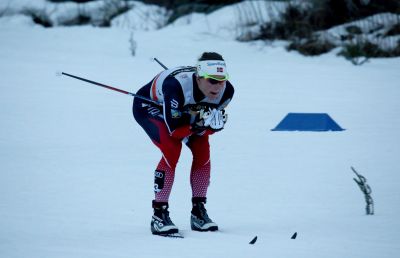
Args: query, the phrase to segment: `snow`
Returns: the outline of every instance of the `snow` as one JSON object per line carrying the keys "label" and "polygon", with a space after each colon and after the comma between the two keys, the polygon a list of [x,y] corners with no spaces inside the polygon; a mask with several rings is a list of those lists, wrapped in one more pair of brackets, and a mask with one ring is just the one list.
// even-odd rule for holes
{"label": "snow", "polygon": [[[175,24],[159,30],[135,31],[134,36],[138,46],[136,56],[130,56],[129,41],[131,30],[118,26],[106,29],[87,26],[44,29],[19,18],[1,17],[0,22],[1,39],[0,47],[0,257],[14,258],[113,257],[301,257],[314,258],[325,257],[396,258],[399,253],[400,171],[399,158],[400,115],[399,58],[374,59],[362,66],[355,66],[332,53],[312,58],[286,51],[276,43],[266,47],[262,42],[242,43],[234,41],[230,35],[214,31],[195,23]],[[163,68],[150,59],[156,57],[169,67],[194,64],[196,59],[203,51],[218,51],[225,57],[236,93],[233,101],[227,109],[229,120],[224,130],[211,138],[212,154],[212,179],[207,207],[210,215],[219,225],[221,230],[215,233],[199,233],[190,231],[189,217],[191,193],[189,183],[190,153],[187,148],[183,149],[170,202],[171,217],[186,239],[167,239],[151,235],[150,229],[153,171],[160,157],[159,153],[132,117],[130,97],[73,79],[54,75],[58,70],[135,92]],[[340,132],[270,132],[288,112],[327,112],[345,131]],[[366,217],[364,198],[354,181],[350,166],[354,166],[368,180],[375,203],[375,215]],[[212,18],[223,28],[229,25],[223,14],[231,15],[232,10],[225,8]],[[257,235],[259,240],[253,245],[247,244]],[[297,231],[297,240],[289,239]]]}

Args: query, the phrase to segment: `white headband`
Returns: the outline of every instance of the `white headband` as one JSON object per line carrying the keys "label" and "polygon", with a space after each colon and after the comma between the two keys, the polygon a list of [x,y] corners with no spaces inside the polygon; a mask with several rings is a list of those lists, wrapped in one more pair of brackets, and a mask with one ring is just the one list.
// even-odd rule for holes
{"label": "white headband", "polygon": [[223,76],[223,80],[227,80],[228,78],[228,74],[226,69],[226,65],[225,61],[217,60],[207,60],[203,61],[199,61],[197,65],[197,73],[199,77],[212,78],[219,80],[218,79],[220,78],[215,78],[212,76]]}

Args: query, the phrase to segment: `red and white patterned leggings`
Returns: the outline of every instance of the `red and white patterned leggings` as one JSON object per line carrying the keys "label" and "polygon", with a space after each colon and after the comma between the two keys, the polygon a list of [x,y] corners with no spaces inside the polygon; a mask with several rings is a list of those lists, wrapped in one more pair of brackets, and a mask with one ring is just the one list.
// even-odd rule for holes
{"label": "red and white patterned leggings", "polygon": [[[155,182],[154,186],[156,202],[168,202],[175,176],[175,169],[179,159],[182,147],[182,140],[170,136],[167,127],[163,121],[155,118],[145,117],[139,117],[137,120],[152,140],[155,145],[160,149],[163,155],[155,171]],[[192,191],[192,197],[206,197],[210,179],[210,153],[209,138],[208,133],[204,135],[192,135],[188,137],[187,145],[193,154],[193,159],[190,174],[190,180]]]}

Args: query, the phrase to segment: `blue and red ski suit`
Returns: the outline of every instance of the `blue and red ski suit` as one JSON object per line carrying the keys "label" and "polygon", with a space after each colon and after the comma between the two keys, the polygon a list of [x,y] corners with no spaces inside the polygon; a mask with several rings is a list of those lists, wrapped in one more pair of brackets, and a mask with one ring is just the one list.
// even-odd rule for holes
{"label": "blue and red ski suit", "polygon": [[193,153],[193,158],[190,175],[190,181],[192,189],[192,197],[206,197],[210,179],[210,155],[209,134],[215,133],[210,129],[199,131],[194,129],[192,125],[194,118],[188,111],[192,106],[201,105],[211,106],[217,108],[225,108],[232,98],[234,93],[234,89],[231,83],[227,80],[224,88],[217,99],[211,100],[205,97],[198,87],[196,80],[195,67],[179,67],[166,70],[160,73],[151,81],[140,89],[136,94],[159,102],[160,106],[151,103],[142,99],[134,98],[133,109],[133,114],[135,119],[144,130],[153,142],[162,152],[162,157],[156,168],[154,186],[156,202],[168,202],[169,197],[175,177],[175,169],[179,159],[183,141]]}

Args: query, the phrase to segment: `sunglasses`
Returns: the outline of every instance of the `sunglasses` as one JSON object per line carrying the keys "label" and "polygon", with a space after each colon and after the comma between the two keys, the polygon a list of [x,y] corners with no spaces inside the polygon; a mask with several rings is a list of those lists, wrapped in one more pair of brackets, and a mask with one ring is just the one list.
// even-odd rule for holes
{"label": "sunglasses", "polygon": [[225,82],[225,80],[218,80],[211,78],[207,78],[206,80],[211,84],[215,85],[216,84],[222,84],[220,83]]}

